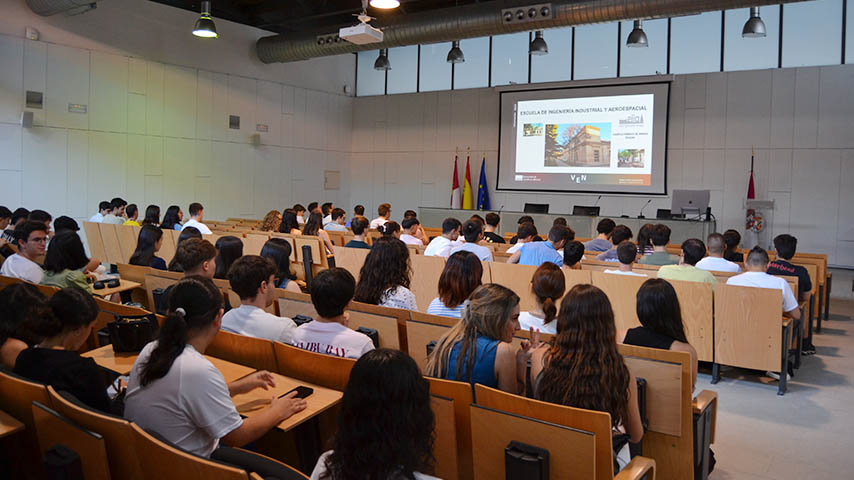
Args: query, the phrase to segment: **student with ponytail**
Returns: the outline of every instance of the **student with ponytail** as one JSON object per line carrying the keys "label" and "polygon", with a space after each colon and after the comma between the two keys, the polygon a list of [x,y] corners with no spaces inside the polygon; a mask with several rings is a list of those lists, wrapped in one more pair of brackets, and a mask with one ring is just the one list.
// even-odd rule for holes
{"label": "student with ponytail", "polygon": [[533,329],[542,333],[557,334],[556,327],[557,303],[565,292],[565,277],[560,267],[549,261],[539,266],[532,277],[531,290],[536,298],[537,306],[535,310],[520,313],[519,320],[520,328],[524,330]]}
{"label": "student with ponytail", "polygon": [[[533,349],[528,341],[523,341],[521,349],[516,349],[511,343],[515,331],[519,329],[519,297],[509,289],[497,284],[487,284],[478,287],[464,304],[461,320],[442,337],[429,357],[426,372],[428,376],[481,384],[515,394],[525,391],[525,375],[527,362]],[[534,344],[538,344],[537,337],[532,331]]]}
{"label": "student with ponytail", "polygon": [[378,226],[377,229],[382,235],[384,237],[392,237],[400,239],[401,235],[401,225],[393,221],[389,221],[384,224]]}
{"label": "student with ponytail", "polygon": [[258,439],[284,420],[305,408],[305,401],[293,398],[295,393],[283,398],[272,398],[270,405],[259,414],[242,420],[231,399],[231,396],[275,385],[269,372],[261,371],[227,384],[222,375],[203,355],[220,329],[223,313],[223,302],[221,293],[209,278],[192,276],[184,278],[175,285],[170,293],[168,315],[161,327],[158,339],[145,346],[132,367],[125,403],[125,418],[136,423],[144,429],[155,432],[180,447],[194,454],[209,457],[222,443],[229,446],[243,446]]}

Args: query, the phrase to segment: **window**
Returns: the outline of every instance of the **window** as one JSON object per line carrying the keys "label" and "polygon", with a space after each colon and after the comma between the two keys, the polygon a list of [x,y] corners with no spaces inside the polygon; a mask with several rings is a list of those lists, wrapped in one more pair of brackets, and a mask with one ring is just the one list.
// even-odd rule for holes
{"label": "window", "polygon": [[531,82],[547,82],[567,80],[571,80],[572,62],[572,27],[544,30],[543,37],[548,46],[549,54],[540,56],[536,55],[531,57]]}
{"label": "window", "polygon": [[418,58],[418,45],[407,46],[394,48],[389,49],[388,56],[392,68],[388,72],[388,94],[405,93],[417,92]]}
{"label": "window", "polygon": [[357,87],[356,96],[362,96],[383,95],[385,92],[385,84],[386,76],[384,71],[375,70],[373,67],[379,52],[375,50],[369,51],[358,52],[357,57]]}
{"label": "window", "polygon": [[479,38],[467,39],[460,41],[460,47],[462,50],[465,58],[465,62],[454,65],[453,82],[453,89],[475,88],[488,86],[489,68],[489,37],[481,37]]}
{"label": "window", "polygon": [[605,24],[587,25],[576,27],[575,39],[574,76],[575,80],[616,77],[617,51],[618,44],[617,23]]}
{"label": "window", "polygon": [[527,31],[510,34],[496,36],[492,38],[491,86],[528,83],[528,61],[529,35]]}
{"label": "window", "polygon": [[654,75],[658,72],[665,74],[667,69],[667,19],[643,21],[642,26],[648,40],[648,47],[627,47],[627,39],[633,28],[633,21],[626,21],[621,23],[620,56],[620,76],[624,77],[644,75]]}
{"label": "window", "polygon": [[783,5],[783,28],[782,67],[792,67],[840,64],[841,57],[842,0],[818,0],[814,1]]}
{"label": "window", "polygon": [[729,10],[725,12],[725,18],[724,71],[776,68],[778,63],[779,27],[779,6],[773,5],[760,8],[760,15],[766,27],[766,36],[755,38],[742,38],[742,30],[745,23],[749,18],[749,9],[741,9]]}
{"label": "window", "polygon": [[424,92],[428,91],[447,90],[451,90],[451,64],[447,62],[447,54],[451,47],[451,42],[434,44],[421,45],[420,50],[419,81],[419,91]]}
{"label": "window", "polygon": [[721,37],[721,12],[707,12],[699,15],[672,18],[671,22],[670,63],[670,73],[681,74],[720,71]]}

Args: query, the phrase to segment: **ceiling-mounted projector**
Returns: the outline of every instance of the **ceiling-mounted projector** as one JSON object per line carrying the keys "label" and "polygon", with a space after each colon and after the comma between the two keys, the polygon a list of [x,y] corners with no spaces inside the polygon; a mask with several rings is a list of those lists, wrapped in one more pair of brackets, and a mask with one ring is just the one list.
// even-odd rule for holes
{"label": "ceiling-mounted projector", "polygon": [[363,9],[360,15],[353,14],[359,19],[360,23],[354,26],[339,29],[339,37],[345,40],[358,45],[382,42],[384,36],[382,31],[369,25],[369,22],[374,18],[367,15],[366,6],[366,2],[363,0]]}

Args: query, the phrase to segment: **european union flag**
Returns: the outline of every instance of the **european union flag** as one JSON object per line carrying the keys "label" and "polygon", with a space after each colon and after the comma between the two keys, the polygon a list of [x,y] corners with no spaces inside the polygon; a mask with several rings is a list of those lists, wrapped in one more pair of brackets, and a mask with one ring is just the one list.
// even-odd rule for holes
{"label": "european union flag", "polygon": [[489,195],[487,186],[486,182],[485,167],[485,157],[483,157],[479,181],[478,193],[477,200],[477,210],[490,210],[490,206]]}

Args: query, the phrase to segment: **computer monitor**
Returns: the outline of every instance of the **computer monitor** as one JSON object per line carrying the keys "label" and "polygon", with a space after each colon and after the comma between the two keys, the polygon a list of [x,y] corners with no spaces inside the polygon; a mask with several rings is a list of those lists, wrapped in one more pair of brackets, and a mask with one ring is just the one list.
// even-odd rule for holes
{"label": "computer monitor", "polygon": [[600,212],[600,206],[584,206],[574,205],[573,208],[572,215],[591,216],[598,216]]}
{"label": "computer monitor", "polygon": [[547,214],[549,210],[549,204],[545,204],[525,203],[523,211],[526,213],[543,214]]}
{"label": "computer monitor", "polygon": [[672,218],[671,211],[670,209],[657,209],[656,219],[670,219]]}
{"label": "computer monitor", "polygon": [[671,212],[674,215],[683,214],[699,216],[701,212],[705,212],[710,202],[710,190],[673,190]]}

